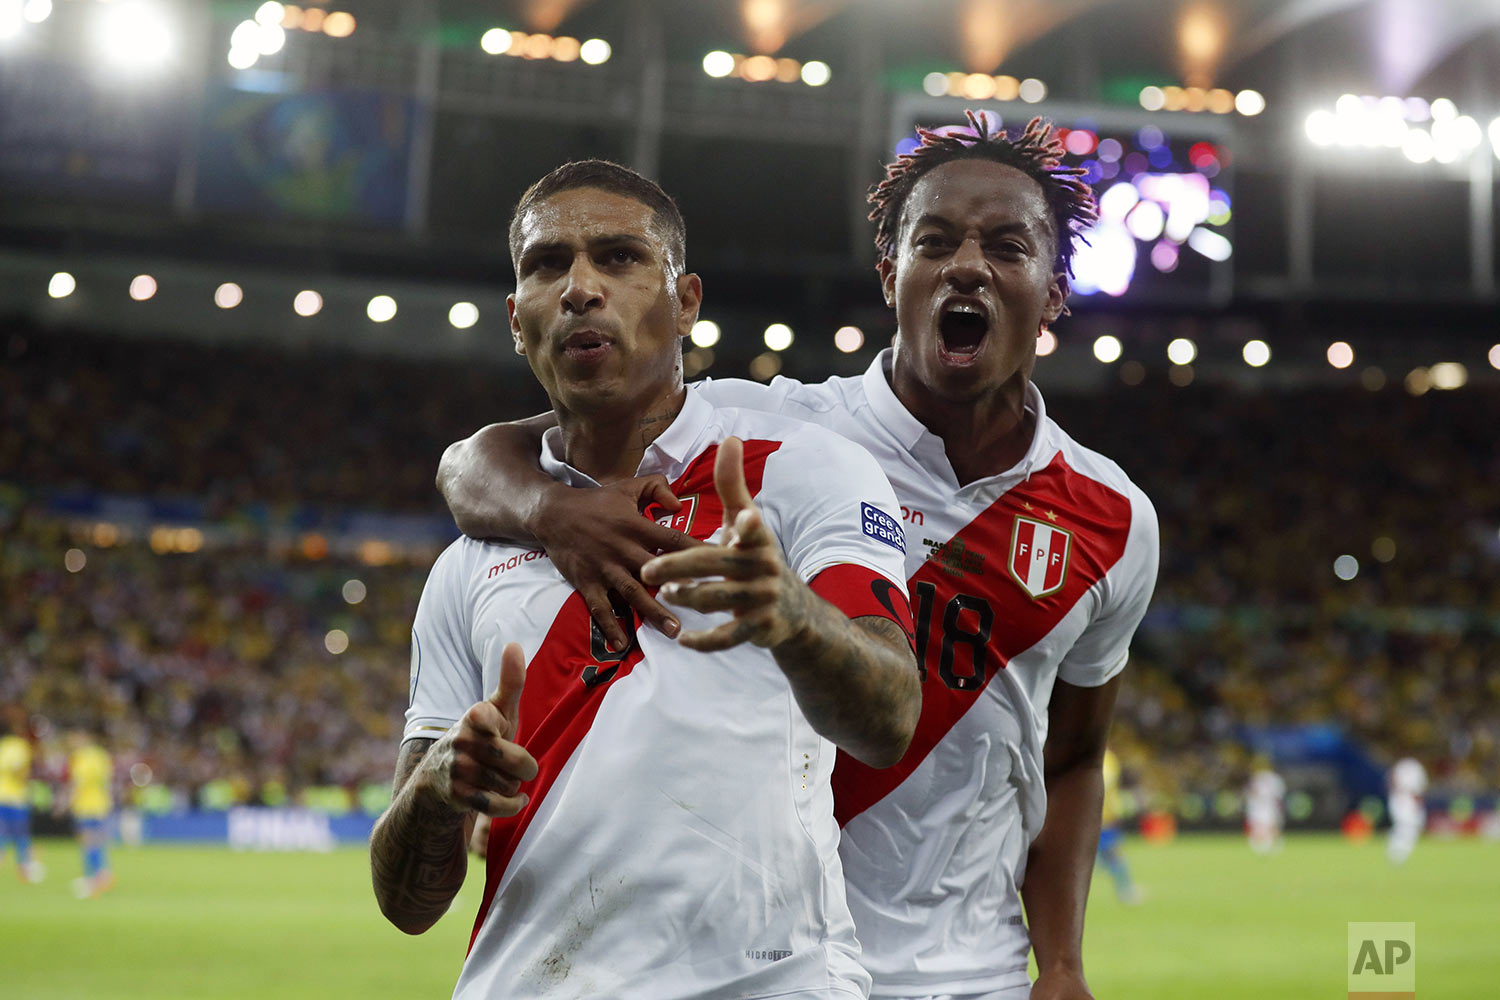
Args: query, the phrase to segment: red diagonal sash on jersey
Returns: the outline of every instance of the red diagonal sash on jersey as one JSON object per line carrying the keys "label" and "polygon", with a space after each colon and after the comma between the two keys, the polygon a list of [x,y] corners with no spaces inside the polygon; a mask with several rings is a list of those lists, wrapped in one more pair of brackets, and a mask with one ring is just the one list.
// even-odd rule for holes
{"label": "red diagonal sash on jersey", "polygon": [[[486,917],[501,879],[538,808],[588,732],[609,688],[630,674],[643,656],[639,645],[633,641],[621,660],[608,661],[597,658],[593,647],[591,618],[581,596],[574,592],[565,601],[541,645],[528,664],[520,705],[521,724],[516,742],[525,747],[538,762],[538,776],[524,786],[529,801],[516,816],[493,820],[487,853],[486,884],[470,940],[470,949]],[[720,526],[723,508],[713,484],[713,469],[718,446],[712,446],[692,461],[672,487],[675,496],[696,496],[687,524],[679,529],[705,540]],[[781,446],[777,441],[753,440],[743,442],[746,481],[753,496],[762,488],[766,459]]]}
{"label": "red diagonal sash on jersey", "polygon": [[[836,816],[841,826],[899,787],[974,703],[996,671],[1044,638],[1123,555],[1132,513],[1128,497],[1069,468],[1060,451],[1048,466],[1002,496],[931,555],[909,582],[914,614],[920,617],[917,632],[927,640],[917,654],[923,657],[926,676],[919,724],[907,753],[897,765],[877,771],[840,750],[833,777]],[[1068,561],[1060,570],[1060,585],[1036,598],[1007,569],[1018,520],[1056,527],[1058,535],[1072,533]],[[976,638],[988,614],[988,635],[982,643]],[[1027,529],[1028,541],[1038,532],[1034,526]]]}

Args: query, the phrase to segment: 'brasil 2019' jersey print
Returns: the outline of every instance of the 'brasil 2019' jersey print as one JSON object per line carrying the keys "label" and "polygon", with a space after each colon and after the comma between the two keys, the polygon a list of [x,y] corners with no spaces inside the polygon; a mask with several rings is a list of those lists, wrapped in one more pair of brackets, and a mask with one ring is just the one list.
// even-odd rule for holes
{"label": "'brasil 2019' jersey print", "polygon": [[1037,425],[1031,447],[1014,469],[960,486],[941,442],[900,403],[889,383],[891,352],[887,349],[862,376],[833,378],[810,386],[779,377],[768,386],[737,380],[709,380],[693,386],[712,403],[772,410],[830,428],[871,451],[895,487],[907,540],[906,564],[918,657],[923,669],[923,707],[916,735],[902,763],[878,772],[842,754],[833,776],[848,897],[875,996],[940,995],[1026,989],[1028,942],[1019,892],[1029,846],[1047,813],[1042,754],[1054,682],[1097,687],[1124,668],[1130,640],[1155,588],[1159,532],[1152,504],[1113,462],[1075,442],[1047,417],[1040,392],[1030,385],[1026,404]]}
{"label": "'brasil 2019' jersey print", "polygon": [[[836,749],[811,728],[769,651],[748,644],[714,655],[688,650],[621,612],[631,643],[618,653],[608,650],[582,602],[540,550],[464,539],[440,555],[424,592],[414,626],[412,697],[403,738],[438,736],[496,687],[500,649],[517,640],[528,657],[517,741],[538,758],[539,776],[524,787],[531,799],[518,816],[492,822],[484,900],[455,996],[650,998],[729,997],[853,998],[869,990],[845,897],[830,783]],[[690,392],[680,416],[648,449],[639,472],[665,474],[684,507],[659,518],[702,540],[720,539],[722,509],[712,481],[717,444],[731,433],[744,439],[747,481],[792,570],[850,616],[881,614],[908,626],[899,515],[890,486],[869,454],[828,431],[769,413],[714,408]],[[542,464],[554,476],[575,486],[594,484],[561,461],[559,437],[551,433]],[[728,618],[678,609],[684,630],[707,629]]]}

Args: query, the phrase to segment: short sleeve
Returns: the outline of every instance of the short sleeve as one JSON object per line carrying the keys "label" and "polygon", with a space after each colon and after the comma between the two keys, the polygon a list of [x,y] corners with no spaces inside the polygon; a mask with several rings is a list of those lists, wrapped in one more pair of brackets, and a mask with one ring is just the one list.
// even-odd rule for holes
{"label": "short sleeve", "polygon": [[809,425],[793,435],[767,460],[761,505],[793,571],[806,582],[828,567],[847,564],[862,566],[892,582],[905,597],[905,537],[893,489],[873,457],[862,448],[829,431]]}
{"label": "short sleeve", "polygon": [[482,699],[482,667],[473,653],[464,567],[466,550],[479,543],[461,537],[440,555],[429,575],[421,597],[412,630],[411,666],[408,705],[402,739],[438,738],[460,719],[467,709]]}
{"label": "short sleeve", "polygon": [[1124,552],[1119,562],[1107,574],[1104,606],[1088,625],[1059,665],[1058,677],[1067,683],[1082,687],[1095,687],[1106,683],[1123,669],[1127,661],[1130,642],[1147,609],[1155,587],[1159,557],[1159,529],[1155,510],[1144,493],[1133,485],[1130,489],[1132,521]]}
{"label": "short sleeve", "polygon": [[697,392],[706,402],[717,408],[733,407],[772,413],[783,412],[793,390],[801,387],[801,383],[778,375],[769,385],[754,381],[734,378],[720,379],[706,378],[691,384],[690,388]]}

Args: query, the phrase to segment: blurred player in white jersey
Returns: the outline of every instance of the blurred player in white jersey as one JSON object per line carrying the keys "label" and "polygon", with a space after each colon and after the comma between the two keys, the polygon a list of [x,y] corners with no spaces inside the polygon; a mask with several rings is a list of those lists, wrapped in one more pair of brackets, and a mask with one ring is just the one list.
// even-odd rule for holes
{"label": "blurred player in white jersey", "polygon": [[1403,864],[1411,854],[1425,826],[1426,812],[1423,796],[1428,784],[1427,772],[1420,762],[1408,756],[1397,761],[1388,772],[1388,808],[1392,822],[1387,845],[1387,856],[1393,864]]}
{"label": "blurred player in white jersey", "polygon": [[1284,800],[1286,789],[1285,780],[1272,769],[1269,762],[1261,761],[1252,774],[1246,790],[1245,823],[1250,846],[1257,854],[1269,854],[1281,847],[1284,821]]}
{"label": "blurred player in white jersey", "polygon": [[[894,348],[881,353],[863,376],[808,385],[780,377],[767,386],[732,379],[700,383],[695,391],[712,403],[772,410],[822,424],[871,450],[897,490],[908,540],[906,564],[924,680],[921,718],[910,751],[898,766],[878,772],[842,755],[833,777],[849,898],[876,996],[1082,1000],[1089,997],[1081,956],[1084,913],[1100,830],[1104,748],[1130,641],[1153,593],[1158,559],[1158,525],[1151,503],[1116,464],[1074,441],[1050,418],[1032,376],[1037,338],[1065,311],[1074,235],[1096,218],[1092,196],[1043,122],[1010,135],[972,113],[966,128],[922,132],[920,148],[889,165],[886,179],[872,194],[882,290],[899,326]],[[535,537],[595,608],[608,609],[611,588],[669,635],[678,623],[633,580],[652,552],[680,543],[666,527],[641,524],[635,506],[645,481],[602,493],[563,490],[534,468],[537,439],[551,415],[483,430],[445,453],[438,482],[462,529],[475,536]],[[1028,977],[1028,951],[1034,950],[1040,977]]]}
{"label": "blurred player in white jersey", "polygon": [[877,768],[900,760],[917,720],[921,690],[911,648],[899,513],[890,485],[870,454],[827,430],[777,415],[716,407],[682,386],[681,343],[697,318],[702,284],[684,269],[685,230],[676,205],[654,183],[616,164],[584,160],[553,171],[522,196],[510,234],[518,284],[508,302],[515,345],[546,390],[561,420],[538,449],[549,476],[585,490],[654,473],[665,480],[643,512],[672,522],[696,544],[651,560],[641,576],[679,610],[686,629],[674,640],[630,622],[612,644],[543,550],[460,538],[437,559],[415,617],[411,689],[393,803],[378,823],[370,844],[377,899],[396,927],[419,934],[441,916],[464,878],[469,822],[492,816],[483,902],[454,996],[462,998],[858,998],[869,992],[844,891],[830,779],[838,747]]}

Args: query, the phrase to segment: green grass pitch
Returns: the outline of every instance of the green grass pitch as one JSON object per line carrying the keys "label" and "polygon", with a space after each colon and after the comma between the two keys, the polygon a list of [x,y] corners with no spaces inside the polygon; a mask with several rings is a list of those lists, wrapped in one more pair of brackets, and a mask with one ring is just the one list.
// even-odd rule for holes
{"label": "green grass pitch", "polygon": [[[242,998],[443,997],[451,993],[483,885],[477,865],[448,916],[424,936],[411,939],[385,924],[372,900],[365,851],[345,848],[327,855],[234,853],[222,848],[162,846],[112,850],[119,886],[101,899],[77,900],[70,891],[81,866],[76,848],[68,842],[40,843],[49,876],[42,885],[19,885],[9,856],[0,871],[0,996],[16,1000],[174,998]],[[1387,865],[1379,840],[1353,846],[1334,836],[1295,836],[1273,857],[1254,857],[1240,837],[1204,835],[1156,847],[1131,838],[1124,848],[1147,901],[1131,908],[1115,901],[1105,872],[1096,872],[1086,939],[1087,974],[1098,1000],[1293,1000],[1344,997],[1348,921],[1416,921],[1418,997],[1461,1000],[1500,995],[1500,843],[1425,839],[1402,869]]]}

